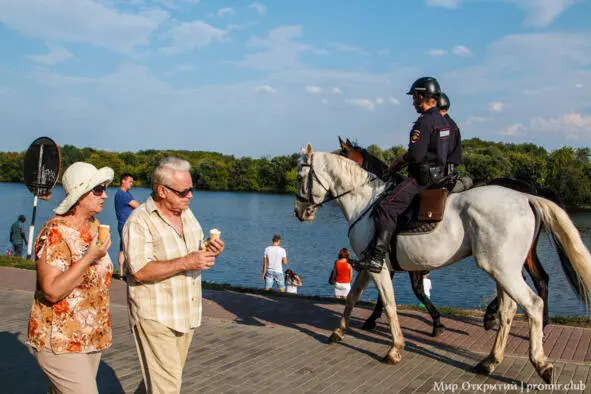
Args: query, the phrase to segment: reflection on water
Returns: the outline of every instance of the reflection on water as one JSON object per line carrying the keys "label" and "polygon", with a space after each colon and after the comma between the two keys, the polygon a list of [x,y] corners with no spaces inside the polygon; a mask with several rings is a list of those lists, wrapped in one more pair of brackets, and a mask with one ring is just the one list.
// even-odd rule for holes
{"label": "reflection on water", "polygon": [[[338,207],[330,204],[319,210],[315,222],[301,223],[293,215],[294,198],[289,196],[243,193],[198,192],[190,205],[205,231],[215,227],[222,229],[222,237],[226,243],[226,250],[217,260],[215,267],[204,274],[204,280],[248,287],[264,287],[261,275],[264,248],[271,243],[272,235],[278,232],[282,237],[282,246],[286,248],[290,268],[299,274],[304,284],[299,292],[310,295],[333,296],[333,288],[326,282],[339,249],[348,246],[347,225]],[[488,275],[474,266],[474,261],[470,258],[430,274],[433,285],[432,299],[436,305],[466,308],[479,308],[495,296],[495,285]],[[585,315],[585,311],[570,289],[555,252],[546,236],[541,236],[537,252],[550,278],[550,312],[554,315]],[[8,245],[9,227],[21,212],[31,219],[33,197],[23,185],[0,183],[0,235],[0,251],[4,251]],[[101,222],[111,225],[114,245],[110,253],[112,259],[116,265],[119,241],[113,199],[116,189],[112,188],[108,190],[109,197],[99,218]],[[396,274],[395,279],[396,301],[400,304],[416,304],[417,300],[412,293],[407,274]],[[56,187],[51,201],[39,201],[36,230],[52,215],[52,211],[64,196],[62,187]],[[581,232],[587,246],[591,247],[591,213],[579,211],[570,215]],[[131,192],[139,202],[144,201],[150,191],[144,188],[134,188]],[[372,284],[361,298],[374,301],[378,295]]]}

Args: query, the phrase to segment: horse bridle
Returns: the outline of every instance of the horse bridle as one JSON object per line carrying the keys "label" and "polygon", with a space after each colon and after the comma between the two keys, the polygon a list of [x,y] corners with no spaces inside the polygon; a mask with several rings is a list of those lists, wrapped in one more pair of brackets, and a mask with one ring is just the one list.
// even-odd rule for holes
{"label": "horse bridle", "polygon": [[[313,159],[314,155],[312,154],[310,158],[310,163],[305,163],[301,164],[301,167],[309,167],[308,177],[307,182],[307,197],[303,197],[296,193],[296,200],[310,205],[307,209],[314,208],[319,208],[326,203],[331,201],[336,200],[352,192],[359,187],[376,179],[375,177],[370,179],[362,184],[354,187],[354,188],[334,196],[330,189],[324,186],[324,185],[314,170],[313,165]],[[313,198],[312,189],[314,182],[315,179],[321,187],[327,192],[326,197],[319,203],[314,203]]]}

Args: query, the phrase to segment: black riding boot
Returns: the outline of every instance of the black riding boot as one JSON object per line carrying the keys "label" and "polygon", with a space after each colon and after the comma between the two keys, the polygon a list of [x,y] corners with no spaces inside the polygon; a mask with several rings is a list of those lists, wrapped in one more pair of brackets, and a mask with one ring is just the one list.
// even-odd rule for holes
{"label": "black riding boot", "polygon": [[366,269],[373,273],[377,273],[381,272],[383,264],[387,256],[393,232],[386,230],[384,230],[376,233],[373,244],[370,244],[370,246],[365,254],[365,258],[357,263],[360,269]]}

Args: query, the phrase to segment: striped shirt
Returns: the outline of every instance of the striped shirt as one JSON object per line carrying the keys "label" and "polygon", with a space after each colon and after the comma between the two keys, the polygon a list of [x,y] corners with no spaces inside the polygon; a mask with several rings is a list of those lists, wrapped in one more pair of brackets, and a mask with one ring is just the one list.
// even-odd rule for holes
{"label": "striped shirt", "polygon": [[189,208],[181,213],[184,237],[178,234],[171,224],[160,213],[150,196],[146,201],[133,211],[126,222],[122,232],[126,262],[127,287],[130,322],[133,327],[141,319],[154,320],[178,332],[185,333],[201,325],[202,310],[201,271],[184,271],[166,279],[150,282],[136,282],[132,275],[136,273],[151,261],[164,262],[185,256],[190,253],[198,251],[203,242],[203,233],[200,225]]}

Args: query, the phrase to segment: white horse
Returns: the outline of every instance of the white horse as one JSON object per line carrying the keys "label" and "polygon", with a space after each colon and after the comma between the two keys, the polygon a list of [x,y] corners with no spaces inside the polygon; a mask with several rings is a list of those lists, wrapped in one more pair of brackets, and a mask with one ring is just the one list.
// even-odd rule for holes
{"label": "white horse", "polygon": [[[471,255],[475,258],[476,264],[496,281],[499,300],[500,327],[491,353],[476,366],[477,372],[489,374],[502,362],[511,324],[517,308],[516,303],[525,311],[530,323],[530,360],[538,373],[547,384],[553,381],[553,365],[546,360],[542,342],[543,335],[542,328],[543,300],[528,287],[521,273],[522,268],[537,229],[543,225],[557,242],[556,246],[565,256],[564,270],[578,295],[589,307],[591,300],[591,255],[583,243],[578,232],[566,212],[549,200],[497,186],[486,186],[451,195],[447,199],[444,218],[433,232],[423,234],[399,236],[396,242],[396,257],[403,270],[432,270],[444,267]],[[363,215],[364,211],[386,188],[387,184],[375,178],[350,160],[331,153],[313,152],[309,143],[298,164],[298,190],[296,196],[295,215],[302,221],[313,220],[316,209],[328,200],[337,200],[347,221],[355,226],[350,228],[349,239],[352,249],[361,256],[374,235],[374,225],[370,215]],[[404,342],[397,315],[392,282],[388,270],[393,268],[388,265],[379,273],[359,272],[347,299],[344,313],[329,342],[342,341],[353,307],[370,280],[374,280],[389,320],[394,343],[382,362],[394,364],[399,362]]]}

